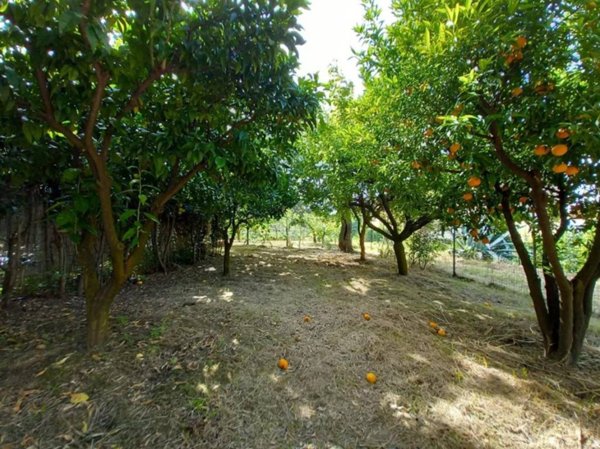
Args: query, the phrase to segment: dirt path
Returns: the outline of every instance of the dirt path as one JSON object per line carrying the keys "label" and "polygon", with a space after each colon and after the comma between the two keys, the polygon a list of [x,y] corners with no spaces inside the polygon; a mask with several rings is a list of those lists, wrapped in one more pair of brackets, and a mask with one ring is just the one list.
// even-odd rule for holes
{"label": "dirt path", "polygon": [[[600,448],[600,354],[590,347],[580,368],[566,372],[542,360],[533,320],[502,309],[511,293],[453,279],[435,270],[399,278],[385,261],[357,264],[356,256],[313,250],[293,250],[235,247],[233,277],[224,280],[217,271],[219,262],[148,278],[142,287],[131,286],[120,298],[114,310],[114,337],[106,353],[88,355],[80,348],[82,301],[75,299],[65,303],[42,300],[27,301],[10,316],[0,331],[0,448],[142,448],[532,448]],[[447,337],[436,336],[427,324],[431,319],[447,329]],[[86,392],[90,400],[72,405],[72,393]],[[284,356],[291,362],[287,372],[277,369],[277,359]],[[379,381],[372,386],[364,378],[367,371],[376,372]],[[370,322],[362,318],[363,311],[371,314]]]}

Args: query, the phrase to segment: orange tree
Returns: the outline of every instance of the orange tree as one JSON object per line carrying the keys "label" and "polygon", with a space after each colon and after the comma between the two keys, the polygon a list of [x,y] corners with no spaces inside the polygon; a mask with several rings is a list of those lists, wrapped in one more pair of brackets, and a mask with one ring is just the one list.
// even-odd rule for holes
{"label": "orange tree", "polygon": [[[55,167],[62,176],[65,198],[56,222],[75,240],[83,273],[87,312],[87,341],[90,348],[106,341],[110,309],[113,300],[140,261],[152,227],[168,201],[196,174],[253,159],[263,146],[250,145],[248,141],[291,140],[314,106],[313,95],[292,77],[297,63],[296,46],[301,43],[296,17],[305,4],[304,0],[250,1],[160,2],[118,1],[98,2],[87,1],[5,2],[0,9],[2,114],[19,118],[24,136],[33,141],[46,136],[61,145],[51,146],[65,152],[69,164]],[[106,281],[97,276],[94,251],[101,233],[107,242],[111,273]]]}
{"label": "orange tree", "polygon": [[[420,157],[441,164],[453,163],[459,187],[446,192],[446,220],[471,224],[473,237],[485,239],[478,228],[498,215],[502,217],[509,231],[525,273],[547,357],[575,364],[579,356],[592,312],[592,297],[596,281],[600,275],[600,196],[598,190],[600,143],[599,122],[600,104],[598,44],[599,28],[598,13],[593,2],[503,1],[477,1],[445,2],[402,0],[393,3],[397,21],[384,30],[377,22],[377,11],[373,5],[367,5],[371,19],[360,30],[370,46],[361,56],[366,76],[387,83],[390,89],[405,92],[405,109],[400,112],[413,114],[423,133],[432,138],[435,144],[421,147]],[[594,234],[577,272],[569,278],[556,248],[568,228],[588,230]],[[535,228],[541,239],[544,283],[540,277],[516,227],[521,221]]]}
{"label": "orange tree", "polygon": [[[366,92],[358,99],[347,99],[333,110],[327,120],[314,134],[306,147],[308,158],[313,162],[315,182],[325,192],[340,204],[354,208],[363,224],[360,234],[362,241],[366,225],[392,242],[399,275],[408,274],[408,266],[404,242],[416,231],[440,216],[441,205],[446,198],[442,194],[451,175],[450,169],[424,160],[414,160],[421,146],[430,144],[423,135],[415,136],[414,130],[417,125],[413,119],[401,117],[396,108],[403,97],[387,87],[387,83],[374,79],[368,81]],[[364,250],[364,242],[360,241],[362,253]]]}

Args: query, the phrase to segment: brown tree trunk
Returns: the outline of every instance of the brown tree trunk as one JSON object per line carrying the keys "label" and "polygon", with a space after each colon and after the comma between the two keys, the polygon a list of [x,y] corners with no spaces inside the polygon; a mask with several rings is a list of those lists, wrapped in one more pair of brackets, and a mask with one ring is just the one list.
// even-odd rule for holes
{"label": "brown tree trunk", "polygon": [[223,244],[224,248],[223,263],[223,276],[228,276],[230,273],[230,261],[231,249],[235,239],[236,235],[238,235],[239,228],[237,224],[234,223],[232,227],[231,237],[229,237],[228,228],[223,230]]}
{"label": "brown tree trunk", "polygon": [[366,261],[366,251],[365,240],[367,228],[366,223],[362,222],[360,227],[359,234],[360,254],[360,258],[359,260],[363,262]]}
{"label": "brown tree trunk", "polygon": [[398,272],[399,275],[408,275],[408,264],[405,249],[402,241],[397,240],[393,242],[393,248],[396,259]]}
{"label": "brown tree trunk", "polygon": [[233,242],[229,243],[226,239],[224,242],[224,247],[223,268],[223,276],[228,276],[230,273],[230,255],[231,247]]}
{"label": "brown tree trunk", "polygon": [[109,314],[110,308],[117,294],[125,283],[127,277],[117,277],[114,271],[109,280],[101,286],[96,269],[95,247],[97,238],[90,234],[85,234],[82,239],[77,248],[79,261],[82,268],[82,274],[84,295],[86,300],[87,340],[88,351],[102,346],[107,340],[109,333]]}
{"label": "brown tree trunk", "polygon": [[339,236],[338,241],[338,247],[342,252],[351,253],[353,252],[352,239],[352,219],[350,210],[347,210],[342,213],[341,218],[341,224]]}
{"label": "brown tree trunk", "polygon": [[22,235],[21,225],[22,221],[17,218],[16,228],[14,227],[13,218],[9,216],[7,219],[7,257],[8,259],[4,274],[4,277],[2,285],[2,294],[0,306],[3,308],[7,308],[9,299],[14,289],[18,277],[18,273],[21,268],[21,233]]}
{"label": "brown tree trunk", "polygon": [[585,286],[577,280],[573,280],[574,310],[574,324],[573,343],[571,349],[570,360],[570,364],[575,365],[579,358],[592,313],[593,299],[594,292],[597,279],[600,275],[600,266],[598,271],[593,279]]}
{"label": "brown tree trunk", "polygon": [[109,315],[110,307],[117,293],[112,293],[111,289],[104,290],[99,292],[94,298],[86,298],[87,324],[87,343],[88,349],[93,349],[101,347],[107,341],[109,334]]}

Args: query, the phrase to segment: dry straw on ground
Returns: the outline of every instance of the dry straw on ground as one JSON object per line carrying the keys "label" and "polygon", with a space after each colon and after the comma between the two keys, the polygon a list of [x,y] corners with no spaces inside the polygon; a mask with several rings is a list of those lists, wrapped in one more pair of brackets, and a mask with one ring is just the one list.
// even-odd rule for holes
{"label": "dry straw on ground", "polygon": [[[587,348],[580,368],[566,370],[541,359],[539,337],[531,317],[506,309],[509,292],[449,278],[445,273],[413,271],[409,277],[397,277],[388,262],[378,260],[360,265],[354,256],[322,251],[235,247],[233,277],[224,280],[211,266],[218,268],[218,258],[207,265],[149,277],[143,286],[131,286],[119,299],[114,311],[114,338],[106,353],[87,355],[81,348],[82,301],[28,300],[8,317],[0,333],[0,448],[34,447],[103,448],[474,448],[600,448],[600,356],[597,349]],[[74,405],[70,400],[72,394],[85,392],[90,399]],[[448,331],[445,337],[437,335],[428,323],[433,320]],[[286,372],[276,367],[280,356],[291,362]],[[364,377],[369,370],[377,374],[377,383],[369,384]],[[362,313],[369,312],[371,320],[364,320]]]}

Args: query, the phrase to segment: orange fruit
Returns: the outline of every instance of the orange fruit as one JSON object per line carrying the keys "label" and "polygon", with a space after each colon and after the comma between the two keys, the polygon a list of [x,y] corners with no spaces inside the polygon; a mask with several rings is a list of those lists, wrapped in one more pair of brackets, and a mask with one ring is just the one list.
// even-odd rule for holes
{"label": "orange fruit", "polygon": [[303,317],[304,322],[309,322],[313,319],[308,315],[304,315],[304,319]]}
{"label": "orange fruit", "polygon": [[512,55],[507,55],[505,59],[505,63],[508,65],[512,64],[513,61],[514,63],[515,57]]}
{"label": "orange fruit", "polygon": [[516,39],[516,45],[518,48],[523,49],[527,44],[527,39],[523,36],[518,36]]}
{"label": "orange fruit", "polygon": [[566,139],[570,136],[570,132],[569,130],[564,128],[560,128],[555,134],[557,138],[562,139]]}
{"label": "orange fruit", "polygon": [[453,214],[455,211],[455,209],[451,207],[447,208],[447,213],[449,214]]}
{"label": "orange fruit", "polygon": [[424,134],[425,137],[430,137],[432,136],[434,132],[432,128],[429,128],[425,130],[423,134]]}
{"label": "orange fruit", "polygon": [[522,204],[524,204],[528,201],[528,197],[524,196],[522,196],[519,198],[519,202]]}
{"label": "orange fruit", "polygon": [[473,194],[469,192],[467,192],[463,195],[463,199],[466,201],[472,201],[473,199]]}
{"label": "orange fruit", "polygon": [[369,383],[374,384],[377,382],[377,376],[372,372],[368,372],[366,375],[366,379]]}
{"label": "orange fruit", "polygon": [[438,328],[438,324],[437,323],[433,321],[429,321],[429,323],[428,323],[430,327],[435,329]]}
{"label": "orange fruit", "polygon": [[568,167],[565,163],[561,163],[555,165],[552,170],[556,173],[563,173],[567,171]]}
{"label": "orange fruit", "polygon": [[369,321],[371,318],[370,314],[366,312],[365,311],[362,315],[362,316],[365,320]]}
{"label": "orange fruit", "polygon": [[420,169],[422,166],[420,162],[416,161],[412,161],[411,166],[414,169]]}
{"label": "orange fruit", "polygon": [[519,50],[520,51],[516,51],[514,55],[515,60],[519,61],[523,59],[523,53]]}
{"label": "orange fruit", "polygon": [[455,226],[459,226],[461,223],[461,221],[457,219],[456,219],[452,221],[452,224]]}
{"label": "orange fruit", "polygon": [[449,149],[450,153],[454,154],[460,150],[461,149],[461,145],[459,143],[455,143],[451,145]]}
{"label": "orange fruit", "polygon": [[491,243],[490,242],[489,238],[485,237],[484,236],[481,240],[482,243],[487,245],[487,244]]}
{"label": "orange fruit", "polygon": [[478,187],[480,184],[481,186],[481,180],[479,177],[475,176],[471,176],[468,180],[468,182],[467,182],[470,187]]}
{"label": "orange fruit", "polygon": [[451,113],[451,115],[456,116],[460,115],[460,114],[464,108],[464,105],[462,104],[458,104],[453,110]]}
{"label": "orange fruit", "polygon": [[559,144],[552,147],[551,151],[554,156],[558,157],[562,156],[567,153],[568,149],[567,145],[563,144]]}
{"label": "orange fruit", "polygon": [[446,336],[446,332],[445,329],[441,328],[440,327],[437,331],[437,334],[441,336]]}
{"label": "orange fruit", "polygon": [[289,365],[289,361],[284,358],[280,358],[277,365],[282,370],[287,370]]}
{"label": "orange fruit", "polygon": [[543,156],[547,154],[548,154],[549,150],[547,146],[545,145],[537,145],[534,150],[534,154],[537,156]]}
{"label": "orange fruit", "polygon": [[521,95],[523,93],[523,89],[521,87],[517,87],[513,89],[512,88],[511,94],[513,97],[517,97]]}
{"label": "orange fruit", "polygon": [[568,166],[565,172],[567,175],[572,176],[573,176],[579,173],[579,171],[578,167],[574,166]]}
{"label": "orange fruit", "polygon": [[469,232],[472,237],[476,239],[477,238],[479,234],[477,229],[473,229]]}

